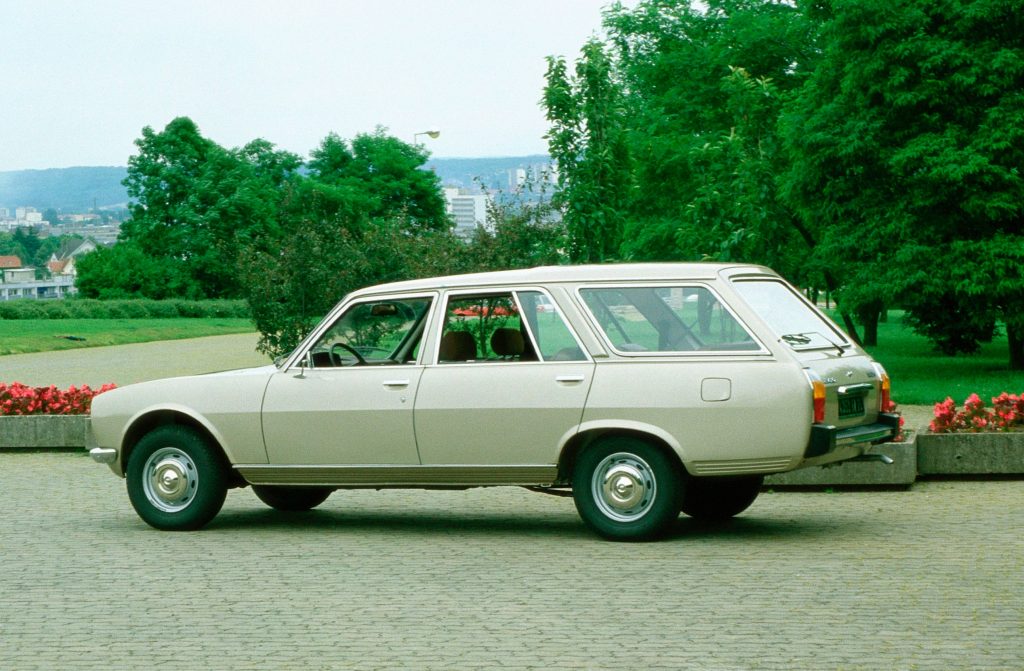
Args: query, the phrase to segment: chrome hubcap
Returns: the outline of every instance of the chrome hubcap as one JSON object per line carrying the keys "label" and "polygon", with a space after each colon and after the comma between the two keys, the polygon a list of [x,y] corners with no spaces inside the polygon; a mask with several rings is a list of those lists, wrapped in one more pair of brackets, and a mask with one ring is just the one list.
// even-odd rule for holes
{"label": "chrome hubcap", "polygon": [[646,462],[635,455],[627,453],[616,453],[603,459],[593,473],[592,492],[596,503],[603,513],[610,518],[619,521],[635,521],[649,512],[656,493],[656,483],[650,467]]}
{"label": "chrome hubcap", "polygon": [[145,494],[151,504],[164,512],[177,512],[186,508],[193,500],[198,487],[198,474],[195,464],[187,454],[178,448],[168,447],[157,450],[146,462],[143,472]]}

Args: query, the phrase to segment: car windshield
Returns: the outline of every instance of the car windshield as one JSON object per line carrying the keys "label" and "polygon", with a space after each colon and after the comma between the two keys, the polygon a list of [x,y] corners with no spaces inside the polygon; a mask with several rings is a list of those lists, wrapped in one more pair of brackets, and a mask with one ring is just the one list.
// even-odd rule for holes
{"label": "car windshield", "polygon": [[772,280],[737,280],[734,284],[735,289],[779,337],[780,340],[797,350],[816,349],[845,346],[849,344],[844,334],[813,310],[785,284]]}

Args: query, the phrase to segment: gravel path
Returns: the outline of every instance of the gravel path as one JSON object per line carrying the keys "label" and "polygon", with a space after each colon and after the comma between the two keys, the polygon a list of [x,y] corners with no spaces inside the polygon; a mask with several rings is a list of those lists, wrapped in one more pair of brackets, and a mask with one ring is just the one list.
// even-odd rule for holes
{"label": "gravel path", "polygon": [[37,353],[0,356],[0,381],[9,383],[17,381],[32,386],[44,386],[53,384],[61,388],[85,384],[95,387],[111,382],[120,386],[152,379],[233,369],[261,365],[269,362],[269,358],[255,351],[258,335],[250,333],[187,339]]}

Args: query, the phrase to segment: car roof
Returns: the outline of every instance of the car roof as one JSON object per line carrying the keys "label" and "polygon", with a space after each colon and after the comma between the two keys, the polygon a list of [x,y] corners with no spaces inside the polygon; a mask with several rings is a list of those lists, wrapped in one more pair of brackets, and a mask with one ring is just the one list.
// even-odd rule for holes
{"label": "car roof", "polygon": [[711,280],[724,271],[730,270],[730,275],[746,273],[776,275],[772,270],[762,266],[702,262],[698,263],[636,263],[551,266],[446,276],[397,282],[366,287],[353,293],[353,297],[368,294],[410,292],[434,289],[500,285],[505,286],[557,283],[649,281],[700,280]]}

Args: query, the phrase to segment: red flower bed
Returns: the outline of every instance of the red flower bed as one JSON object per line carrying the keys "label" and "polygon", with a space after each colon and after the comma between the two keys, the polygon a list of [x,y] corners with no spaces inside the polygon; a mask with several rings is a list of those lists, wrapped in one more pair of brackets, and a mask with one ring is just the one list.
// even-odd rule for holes
{"label": "red flower bed", "polygon": [[1004,392],[999,396],[992,398],[992,408],[988,409],[977,394],[971,394],[966,400],[962,409],[957,408],[952,398],[948,397],[945,401],[935,404],[933,421],[928,426],[933,433],[1013,431],[1024,429],[1024,393],[1015,395]]}
{"label": "red flower bed", "polygon": [[46,387],[31,387],[15,382],[9,385],[0,382],[0,416],[33,415],[84,415],[90,412],[92,399],[99,394],[115,388],[115,384],[105,384],[98,390],[91,389],[88,385],[72,386],[66,390],[61,390],[53,385]]}

